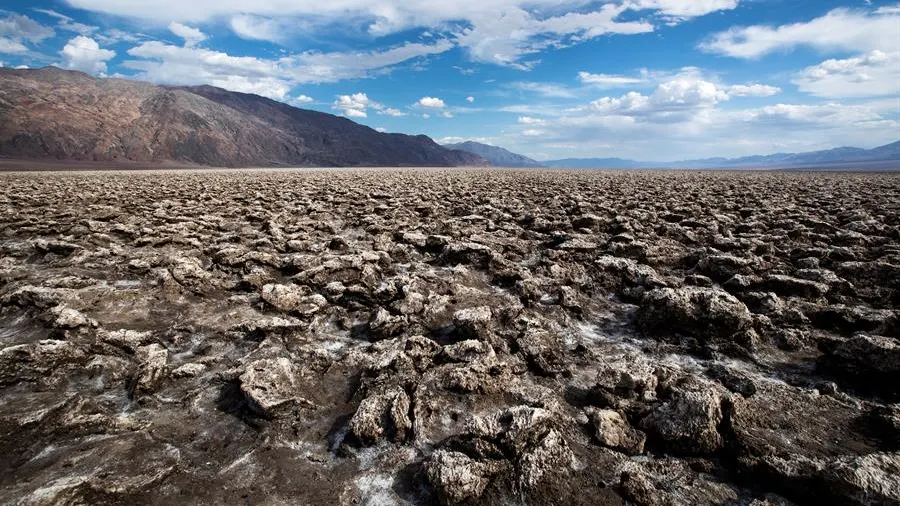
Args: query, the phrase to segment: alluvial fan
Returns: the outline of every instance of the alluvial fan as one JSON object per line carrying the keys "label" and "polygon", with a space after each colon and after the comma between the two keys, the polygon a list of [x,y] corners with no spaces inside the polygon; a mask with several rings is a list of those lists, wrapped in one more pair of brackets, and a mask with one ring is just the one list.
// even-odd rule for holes
{"label": "alluvial fan", "polygon": [[900,495],[900,176],[866,174],[475,171],[423,170],[0,174],[0,452],[0,503],[13,504],[670,505],[898,504]]}

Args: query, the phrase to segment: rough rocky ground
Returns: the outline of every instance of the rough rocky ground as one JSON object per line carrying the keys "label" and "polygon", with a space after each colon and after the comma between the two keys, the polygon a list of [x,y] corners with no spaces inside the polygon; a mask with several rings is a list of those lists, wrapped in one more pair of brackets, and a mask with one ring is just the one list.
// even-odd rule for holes
{"label": "rough rocky ground", "polygon": [[0,174],[0,494],[0,503],[26,505],[75,504],[612,505],[897,505],[900,496],[900,176],[867,174],[518,172],[512,171],[407,171]]}

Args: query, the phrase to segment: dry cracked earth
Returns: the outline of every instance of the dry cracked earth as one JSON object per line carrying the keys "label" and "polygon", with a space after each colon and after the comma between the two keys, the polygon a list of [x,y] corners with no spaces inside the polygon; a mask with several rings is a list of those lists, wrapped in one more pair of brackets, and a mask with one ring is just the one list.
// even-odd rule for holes
{"label": "dry cracked earth", "polygon": [[367,505],[894,505],[900,502],[900,212],[900,176],[847,174],[369,170],[0,175],[0,502],[20,505],[154,504]]}

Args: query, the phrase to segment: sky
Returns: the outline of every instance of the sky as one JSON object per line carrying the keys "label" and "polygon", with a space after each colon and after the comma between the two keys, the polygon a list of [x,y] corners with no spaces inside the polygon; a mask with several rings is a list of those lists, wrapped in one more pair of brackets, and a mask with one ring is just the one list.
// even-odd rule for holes
{"label": "sky", "polygon": [[0,63],[7,67],[57,66],[97,75],[180,85],[209,84],[236,91],[258,94],[299,107],[341,115],[381,131],[428,135],[442,143],[472,140],[497,145],[539,160],[575,157],[618,157],[655,161],[807,151],[844,146],[869,148],[900,140],[900,4],[895,1],[769,0],[306,0],[4,0],[0,6]]}

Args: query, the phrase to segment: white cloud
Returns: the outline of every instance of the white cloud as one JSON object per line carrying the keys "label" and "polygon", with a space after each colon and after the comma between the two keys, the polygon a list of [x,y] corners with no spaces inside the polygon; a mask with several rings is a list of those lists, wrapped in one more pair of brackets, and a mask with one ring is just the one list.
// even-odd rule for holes
{"label": "white cloud", "polygon": [[207,35],[203,33],[200,29],[182,24],[177,22],[172,22],[168,25],[168,29],[175,35],[184,39],[186,47],[193,47],[207,39]]}
{"label": "white cloud", "polygon": [[55,32],[53,29],[42,25],[27,16],[16,14],[11,14],[4,18],[0,18],[0,36],[16,42],[20,42],[27,41],[31,43],[37,43],[43,40],[54,36]]}
{"label": "white cloud", "polygon": [[100,42],[106,44],[112,44],[122,42],[136,43],[142,39],[149,38],[145,35],[141,34],[135,34],[115,28],[105,30],[103,33],[98,32],[93,37]]}
{"label": "white cloud", "polygon": [[[526,57],[549,47],[558,47],[575,44],[608,34],[635,34],[653,32],[653,24],[643,21],[620,21],[616,19],[628,9],[625,5],[606,4],[591,12],[577,12],[580,2],[565,2],[570,9],[567,13],[559,16],[542,18],[524,8],[525,2],[512,2],[504,8],[494,6],[477,8],[469,13],[460,12],[461,19],[469,19],[470,26],[456,33],[456,37],[462,47],[466,48],[472,60],[527,70],[537,64],[538,60],[522,61]],[[559,5],[549,5],[548,7],[562,7]]]}
{"label": "white cloud", "polygon": [[0,37],[0,54],[12,54],[25,53],[29,50],[26,46],[19,42],[4,37]]}
{"label": "white cloud", "polygon": [[337,98],[332,107],[333,109],[340,110],[346,117],[363,118],[367,117],[367,109],[376,103],[370,100],[366,94],[361,92],[350,95],[342,95]]}
{"label": "white cloud", "polygon": [[382,71],[398,64],[421,57],[443,53],[453,48],[453,44],[446,40],[438,40],[430,44],[408,43],[381,51],[343,52],[324,53],[308,52],[283,58],[279,61],[291,75],[291,78],[297,82],[309,82],[313,83],[332,82],[344,79],[366,77],[374,70]]}
{"label": "white cloud", "polygon": [[[895,141],[900,127],[900,102],[893,98],[867,102],[806,104],[783,103],[750,108],[739,108],[740,97],[770,95],[776,88],[763,84],[728,85],[696,77],[683,76],[662,83],[651,93],[632,91],[620,96],[601,98],[578,107],[560,110],[553,114],[538,110],[544,117],[518,116],[516,126],[508,128],[497,142],[508,149],[537,158],[594,157],[618,156],[642,160],[680,160],[694,158],[809,151],[843,145],[870,147]],[[504,108],[525,111],[537,106]],[[722,106],[726,101],[733,102],[727,107]]]}
{"label": "white cloud", "polygon": [[634,0],[631,4],[636,9],[649,9],[656,10],[664,16],[680,19],[701,16],[718,11],[735,9],[738,5],[740,0]]}
{"label": "white cloud", "polygon": [[537,63],[528,56],[547,48],[578,44],[603,35],[648,33],[655,29],[655,21],[671,22],[735,7],[738,0],[623,0],[596,2],[577,0],[461,0],[437,3],[417,0],[390,0],[374,3],[370,0],[343,0],[332,2],[316,0],[255,0],[249,3],[237,0],[129,0],[68,0],[69,4],[77,8],[154,22],[201,22],[227,18],[234,32],[243,38],[276,41],[298,32],[327,31],[337,24],[351,19],[356,26],[362,25],[370,36],[379,37],[415,28],[425,29],[430,36],[439,33],[450,34],[454,44],[464,48],[472,60],[526,69]]}
{"label": "white cloud", "polygon": [[375,130],[381,133],[383,133],[387,132],[387,129],[383,127],[379,127],[375,128]]}
{"label": "white cloud", "polygon": [[729,97],[769,97],[778,94],[782,91],[780,88],[773,86],[753,83],[755,84],[737,85],[732,85],[727,88],[727,93]]}
{"label": "white cloud", "polygon": [[295,101],[299,103],[311,103],[315,101],[313,98],[306,95],[301,94],[295,98]]}
{"label": "white cloud", "polygon": [[349,118],[366,118],[368,114],[364,111],[361,111],[353,109],[347,109],[349,110],[344,110],[343,114]]}
{"label": "white cloud", "polygon": [[475,97],[473,96],[468,96],[466,99],[467,102],[472,103],[475,101]]}
{"label": "white cloud", "polygon": [[900,11],[890,10],[877,10],[870,13],[839,8],[831,11],[823,16],[810,21],[772,27],[764,25],[737,27],[715,34],[699,45],[701,49],[708,52],[740,58],[755,58],[777,51],[785,51],[800,46],[806,46],[825,51],[853,51],[862,52],[876,50],[891,52],[900,51],[900,37],[897,30],[900,25]]}
{"label": "white cloud", "polygon": [[644,80],[640,78],[630,77],[618,75],[600,74],[595,74],[583,71],[578,73],[578,77],[579,81],[585,84],[592,85],[603,88],[618,88],[642,83]]}
{"label": "white cloud", "polygon": [[422,107],[440,109],[445,107],[445,103],[442,99],[434,97],[426,97],[421,98],[417,103],[418,106]]}
{"label": "white cloud", "polygon": [[422,116],[423,119],[428,119],[432,116],[431,115],[427,113],[423,113]]}
{"label": "white cloud", "polygon": [[239,92],[254,93],[278,100],[284,100],[293,83],[281,76],[284,74],[277,61],[260,59],[253,57],[237,57],[221,52],[200,48],[183,47],[167,44],[157,41],[149,41],[134,47],[127,51],[130,56],[142,59],[125,61],[122,65],[127,68],[138,70],[137,78],[159,83],[181,85],[208,84]]}
{"label": "white cloud", "polygon": [[253,40],[260,40],[274,42],[282,42],[284,39],[284,35],[289,28],[285,26],[277,20],[259,16],[242,14],[241,15],[233,16],[230,21],[230,27],[235,34],[244,39]]}
{"label": "white cloud", "polygon": [[98,27],[81,23],[76,21],[72,18],[50,9],[32,9],[36,12],[44,14],[57,20],[57,27],[63,30],[76,33],[87,36],[91,35],[98,31]]}
{"label": "white cloud", "polygon": [[900,14],[900,4],[893,6],[883,6],[876,9],[875,14]]}
{"label": "white cloud", "polygon": [[798,74],[792,81],[800,91],[824,98],[851,98],[889,96],[900,97],[900,52],[887,53],[876,50],[856,57],[845,59],[829,59],[817,65],[808,67]]}
{"label": "white cloud", "polygon": [[350,95],[339,95],[332,106],[332,109],[338,110],[347,117],[360,118],[368,117],[368,110],[371,109],[375,111],[380,115],[384,115],[394,117],[406,116],[407,114],[397,109],[389,107],[371,99],[365,93],[360,92]]}
{"label": "white cloud", "polygon": [[[780,131],[776,135],[786,134],[800,126],[808,136],[812,126],[818,135],[820,130],[839,129],[851,127],[867,130],[872,126],[884,128],[892,124],[894,129],[900,127],[900,121],[890,120],[881,112],[871,106],[861,105],[846,105],[835,103],[813,105],[799,104],[777,104],[749,110],[730,112],[727,118],[738,122],[777,127]],[[871,141],[865,140],[860,144],[867,144]],[[893,109],[894,114],[900,111]]]}
{"label": "white cloud", "polygon": [[71,17],[50,9],[45,9],[35,8],[34,11],[45,15],[55,19],[57,23],[56,27],[61,30],[81,34],[79,35],[90,36],[102,44],[112,44],[122,42],[138,42],[143,36],[126,32],[117,28],[110,28],[101,31],[99,27],[78,22]]}
{"label": "white cloud", "polygon": [[445,111],[441,113],[441,116],[448,119],[454,118],[454,115],[448,111]]}
{"label": "white cloud", "polygon": [[419,56],[443,52],[452,47],[447,41],[438,41],[429,45],[409,43],[383,51],[363,52],[326,53],[308,52],[271,59],[245,56],[234,56],[224,52],[198,47],[179,46],[156,41],[147,41],[129,49],[128,54],[136,59],[128,60],[123,63],[124,67],[140,71],[135,77],[153,82],[178,85],[209,84],[235,91],[255,93],[282,101],[293,86],[302,84],[332,82],[344,79],[367,77],[376,72],[385,72],[395,65]]}
{"label": "white cloud", "polygon": [[550,83],[520,81],[511,83],[510,84],[511,87],[518,90],[537,94],[544,97],[553,98],[575,98],[576,94],[570,89],[560,84]]}
{"label": "white cloud", "polygon": [[703,80],[679,79],[661,84],[650,98],[650,103],[661,108],[702,107],[714,105],[729,98],[727,93],[714,84]]}
{"label": "white cloud", "polygon": [[395,117],[399,117],[406,116],[407,114],[395,108],[385,107],[378,111],[378,114],[390,116]]}
{"label": "white cloud", "polygon": [[517,122],[521,124],[530,125],[540,125],[546,123],[545,120],[528,116],[522,116],[517,118]]}
{"label": "white cloud", "polygon": [[64,59],[63,63],[66,68],[77,70],[92,74],[101,74],[106,72],[107,68],[106,61],[115,57],[116,53],[112,50],[102,49],[96,41],[91,38],[79,35],[69,40],[68,42],[60,52]]}

